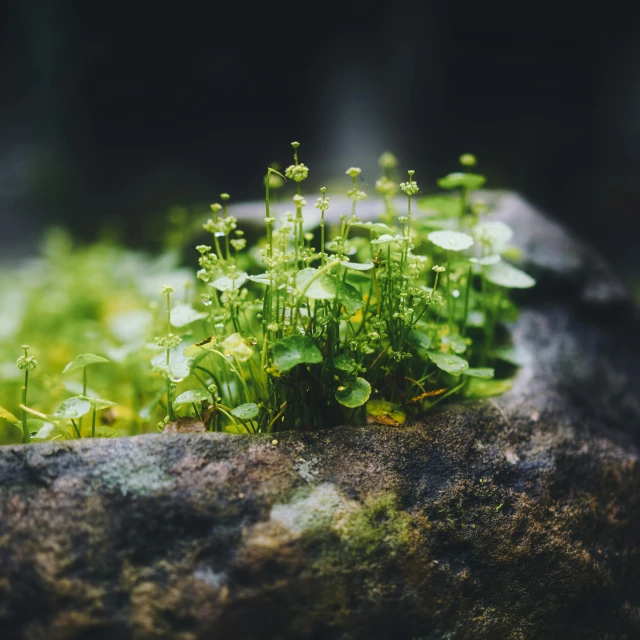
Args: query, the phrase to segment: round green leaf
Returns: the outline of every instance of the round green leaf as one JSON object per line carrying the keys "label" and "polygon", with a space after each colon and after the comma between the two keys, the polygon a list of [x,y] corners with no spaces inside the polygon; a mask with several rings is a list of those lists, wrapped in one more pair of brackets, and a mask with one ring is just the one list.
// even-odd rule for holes
{"label": "round green leaf", "polygon": [[467,348],[467,344],[464,338],[457,334],[450,334],[442,337],[442,343],[449,346],[452,351],[457,354],[461,354],[465,352]]}
{"label": "round green leaf", "polygon": [[208,338],[188,347],[184,350],[183,355],[188,358],[195,358],[212,351],[216,349],[216,341],[215,337],[210,337]]}
{"label": "round green leaf", "polygon": [[271,284],[272,277],[267,273],[264,273],[253,276],[248,276],[247,280],[261,284],[267,285]]}
{"label": "round green leaf", "polygon": [[152,370],[161,373],[170,380],[176,383],[180,382],[190,375],[191,369],[191,363],[194,361],[190,359],[188,360],[172,363],[168,365],[157,365],[153,366]]}
{"label": "round green leaf", "polygon": [[195,389],[193,390],[189,390],[182,393],[174,400],[173,405],[175,407],[186,404],[199,403],[206,401],[212,402],[212,397],[210,393],[202,389]]}
{"label": "round green leaf", "polygon": [[494,368],[486,368],[470,368],[463,372],[463,376],[464,375],[476,378],[485,379],[492,379],[495,374]]}
{"label": "round green leaf", "polygon": [[536,284],[535,279],[523,271],[505,262],[501,262],[486,268],[483,274],[487,281],[497,285],[509,288],[517,288],[521,289],[530,288]]}
{"label": "round green leaf", "polygon": [[318,275],[318,269],[309,267],[301,270],[296,275],[295,281],[297,290],[306,297],[312,299],[335,299],[337,288],[335,279],[326,274]]}
{"label": "round green leaf", "polygon": [[485,243],[491,246],[493,250],[498,252],[502,249],[509,243],[513,236],[513,231],[510,226],[503,222],[499,221],[487,221],[478,223],[472,231],[477,242],[481,243]]}
{"label": "round green leaf", "polygon": [[473,190],[481,188],[486,183],[486,177],[482,175],[478,174],[459,172],[454,172],[438,180],[438,185],[444,189],[452,189],[461,187]]}
{"label": "round green leaf", "polygon": [[229,357],[230,356],[241,362],[246,362],[251,359],[254,353],[253,349],[247,342],[239,332],[237,332],[227,337],[221,344],[221,346],[225,356]]}
{"label": "round green leaf", "polygon": [[87,400],[80,397],[72,397],[62,403],[55,413],[53,414],[52,418],[60,420],[61,419],[77,419],[88,413],[91,409],[91,403]]}
{"label": "round green leaf", "polygon": [[364,405],[369,399],[371,392],[371,385],[365,379],[358,377],[350,386],[341,391],[336,391],[335,397],[340,404],[350,408],[355,408]]}
{"label": "round green leaf", "polygon": [[381,247],[389,245],[400,245],[403,243],[408,241],[408,238],[398,235],[393,236],[389,234],[382,234],[379,238],[371,240],[371,244]]}
{"label": "round green leaf", "polygon": [[248,275],[244,272],[240,272],[235,274],[233,278],[225,276],[217,279],[209,285],[222,292],[236,290],[242,286],[247,279]]}
{"label": "round green leaf", "polygon": [[52,439],[61,435],[57,427],[54,423],[36,419],[26,421],[30,431],[36,431],[35,435],[31,436],[31,440],[35,442],[40,441],[47,441]]}
{"label": "round green leaf", "polygon": [[426,334],[418,330],[412,330],[409,335],[409,342],[415,346],[417,350],[426,351],[430,349],[431,345],[431,338]]}
{"label": "round green leaf", "polygon": [[300,336],[288,336],[275,343],[273,348],[274,364],[277,369],[282,372],[286,372],[290,370],[295,366],[299,364],[312,364],[322,362],[322,355],[311,338],[307,336],[298,335]]}
{"label": "round green leaf", "polygon": [[78,397],[84,400],[87,400],[96,411],[99,411],[111,407],[116,406],[117,403],[108,400],[92,397],[84,396],[82,395]]}
{"label": "round green leaf", "polygon": [[352,223],[351,226],[353,228],[360,228],[365,229],[377,234],[391,233],[391,228],[387,225],[383,223],[366,221],[368,222],[360,222]]}
{"label": "round green leaf", "polygon": [[259,408],[257,404],[253,403],[247,403],[240,405],[231,410],[231,414],[243,420],[251,420],[259,415]]}
{"label": "round green leaf", "polygon": [[[166,365],[166,351],[162,351],[151,359],[151,364],[154,371],[159,372],[174,382],[180,382],[190,374],[192,366],[195,366],[197,359],[190,358],[183,355],[184,347],[179,345],[170,349],[169,354],[169,366]],[[206,352],[202,352],[202,356],[207,356]]]}
{"label": "round green leaf", "polygon": [[[342,254],[350,256],[355,254],[357,251],[357,247],[351,242],[345,244],[342,248]],[[330,251],[336,253],[341,250],[340,244],[333,240],[325,244],[325,249]]]}
{"label": "round green leaf", "polygon": [[467,397],[477,398],[490,397],[500,395],[510,390],[512,386],[512,380],[508,379],[493,379],[489,380],[485,379],[473,378],[469,381],[465,393]]}
{"label": "round green leaf", "polygon": [[469,365],[466,360],[458,356],[451,354],[447,354],[436,351],[427,351],[428,356],[437,367],[453,375],[459,375],[469,369]]}
{"label": "round green leaf", "polygon": [[370,262],[371,263],[357,263],[345,261],[341,261],[341,265],[349,269],[360,271],[367,271],[374,268],[374,264]]}
{"label": "round green leaf", "polygon": [[196,311],[188,304],[179,304],[171,309],[171,325],[175,327],[180,328],[199,320],[203,319],[207,317],[206,313]]}
{"label": "round green leaf", "polygon": [[357,363],[354,359],[350,357],[345,354],[342,354],[335,358],[334,363],[334,368],[351,373],[355,372],[357,368]]}
{"label": "round green leaf", "polygon": [[62,373],[69,373],[92,364],[109,362],[108,359],[91,353],[79,354],[74,361],[66,365]]}
{"label": "round green leaf", "polygon": [[340,303],[344,306],[346,311],[351,315],[355,314],[359,310],[364,306],[364,302],[360,293],[356,288],[348,283],[340,281],[339,288]]}
{"label": "round green leaf", "polygon": [[467,234],[460,232],[449,230],[439,230],[428,233],[428,239],[434,244],[446,250],[455,251],[461,251],[471,247],[474,243],[473,238]]}

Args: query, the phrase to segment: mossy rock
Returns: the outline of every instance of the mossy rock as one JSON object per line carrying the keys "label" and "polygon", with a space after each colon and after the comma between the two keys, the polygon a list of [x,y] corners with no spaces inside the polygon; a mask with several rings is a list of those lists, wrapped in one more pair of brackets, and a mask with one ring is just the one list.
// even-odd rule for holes
{"label": "mossy rock", "polygon": [[516,227],[525,265],[542,283],[522,300],[523,310],[513,329],[517,343],[532,356],[515,377],[513,388],[503,396],[452,405],[401,427],[383,426],[345,427],[323,432],[291,432],[272,437],[182,434],[4,447],[0,454],[0,638],[73,639],[361,638],[438,639],[630,639],[640,637],[640,344],[638,315],[619,283],[598,257],[512,194],[488,194],[498,205],[497,217]]}

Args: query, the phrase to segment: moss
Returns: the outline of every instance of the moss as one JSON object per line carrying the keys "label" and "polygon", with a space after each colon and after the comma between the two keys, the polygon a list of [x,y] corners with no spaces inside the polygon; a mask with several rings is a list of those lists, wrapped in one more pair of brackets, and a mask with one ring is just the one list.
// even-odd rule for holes
{"label": "moss", "polygon": [[414,525],[413,518],[407,513],[401,510],[398,505],[398,497],[392,494],[386,494],[366,501],[363,507],[349,514],[344,521],[338,528],[339,534],[343,543],[342,548],[355,560],[365,560],[378,555],[382,552],[394,556],[401,550],[405,552],[410,548],[410,533]]}

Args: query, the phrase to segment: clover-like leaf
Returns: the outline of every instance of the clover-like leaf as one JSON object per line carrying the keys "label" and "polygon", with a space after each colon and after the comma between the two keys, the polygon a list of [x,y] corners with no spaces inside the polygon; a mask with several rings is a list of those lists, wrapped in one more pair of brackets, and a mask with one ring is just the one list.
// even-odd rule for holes
{"label": "clover-like leaf", "polygon": [[255,418],[259,415],[259,406],[255,403],[246,403],[236,407],[231,410],[231,414],[243,420],[251,420]]}
{"label": "clover-like leaf", "polygon": [[27,421],[27,425],[30,432],[36,432],[30,439],[35,442],[51,440],[62,435],[58,428],[54,423],[37,419],[31,419]]}
{"label": "clover-like leaf", "polygon": [[353,255],[357,252],[357,248],[352,242],[346,243],[342,248],[339,243],[334,240],[332,240],[325,244],[325,249],[330,251],[336,253],[342,249],[342,254],[347,256]]}
{"label": "clover-like leaf", "polygon": [[56,420],[71,419],[77,419],[87,414],[91,409],[91,403],[87,400],[77,396],[65,400],[51,417]]}
{"label": "clover-like leaf", "polygon": [[437,351],[427,351],[428,356],[435,365],[442,370],[453,375],[459,375],[470,368],[466,360],[458,356],[451,354],[447,354]]}
{"label": "clover-like leaf", "polygon": [[356,361],[351,357],[345,354],[341,354],[335,358],[334,363],[334,368],[350,373],[356,372],[358,366]]}
{"label": "clover-like leaf", "polygon": [[217,342],[215,337],[209,337],[193,345],[191,345],[184,350],[183,355],[188,358],[195,358],[212,351],[216,349],[216,342]]}
{"label": "clover-like leaf", "polygon": [[372,240],[371,243],[379,247],[385,247],[391,245],[396,245],[401,246],[404,242],[408,242],[408,238],[398,235],[393,236],[389,234],[384,234],[377,238]]}
{"label": "clover-like leaf", "polygon": [[221,344],[225,356],[231,356],[240,362],[246,362],[252,358],[254,351],[240,333],[236,332],[225,339]]}
{"label": "clover-like leaf", "polygon": [[461,354],[465,352],[467,348],[467,344],[464,338],[458,334],[449,334],[442,337],[442,342],[444,345],[448,345],[451,350],[452,351],[457,354]]}
{"label": "clover-like leaf", "polygon": [[306,297],[312,299],[335,299],[337,288],[335,279],[325,273],[318,276],[318,269],[309,267],[301,270],[296,275],[295,281],[297,290]]}
{"label": "clover-like leaf", "polygon": [[438,185],[444,189],[464,188],[473,190],[481,188],[485,184],[486,180],[485,176],[478,174],[459,172],[454,172],[438,180]]}
{"label": "clover-like leaf", "polygon": [[295,366],[299,364],[313,364],[322,362],[322,355],[313,341],[309,336],[295,335],[297,336],[288,336],[275,343],[273,348],[274,366],[281,372],[286,372],[290,370]]}
{"label": "clover-like leaf", "polygon": [[341,404],[349,408],[356,408],[365,404],[369,399],[371,392],[371,386],[369,382],[362,378],[359,377],[355,379],[353,383],[341,390],[336,391],[335,396],[337,401]]}
{"label": "clover-like leaf", "polygon": [[469,368],[465,371],[463,371],[463,375],[475,378],[486,379],[492,379],[495,374],[495,369],[487,367],[483,367],[481,368]]}
{"label": "clover-like leaf", "polygon": [[248,277],[248,274],[244,272],[238,272],[232,277],[224,276],[217,279],[208,285],[222,292],[231,291],[240,289]]}
{"label": "clover-like leaf", "polygon": [[93,408],[97,411],[103,410],[117,405],[117,403],[107,400],[99,398],[80,395],[78,397],[89,402]]}
{"label": "clover-like leaf", "polygon": [[152,369],[153,371],[161,373],[166,377],[173,382],[178,383],[180,382],[190,375],[192,362],[194,360],[189,359],[171,363],[168,365],[154,365]]}
{"label": "clover-like leaf", "polygon": [[431,338],[425,333],[414,328],[409,334],[409,342],[419,351],[426,351],[430,349],[431,345]]}
{"label": "clover-like leaf", "polygon": [[371,269],[375,266],[372,262],[366,263],[357,263],[345,261],[341,261],[341,265],[349,269],[360,271],[367,271]]}
{"label": "clover-like leaf", "polygon": [[473,230],[473,234],[477,242],[489,245],[493,251],[498,253],[503,250],[513,237],[513,231],[509,225],[501,221],[488,221],[478,223]]}
{"label": "clover-like leaf", "polygon": [[267,273],[263,273],[253,276],[248,276],[247,279],[254,282],[265,285],[270,285],[272,280],[272,276]]}
{"label": "clover-like leaf", "polygon": [[513,288],[524,289],[533,287],[536,283],[535,279],[525,272],[505,262],[502,261],[485,269],[483,274],[487,281],[500,286],[508,288]]}
{"label": "clover-like leaf", "polygon": [[364,302],[360,293],[354,286],[342,281],[340,281],[338,289],[339,293],[339,301],[344,307],[346,311],[349,315],[353,315],[364,306]]}
{"label": "clover-like leaf", "polygon": [[473,398],[481,398],[501,395],[511,389],[512,385],[512,379],[491,379],[471,378],[469,381],[465,391],[465,396]]}
{"label": "clover-like leaf", "polygon": [[69,373],[79,369],[81,369],[92,364],[103,363],[109,362],[108,358],[89,353],[77,355],[74,361],[71,362],[66,365],[62,373]]}
{"label": "clover-like leaf", "polygon": [[190,304],[179,304],[171,309],[171,325],[175,327],[180,328],[199,320],[203,319],[207,317],[206,313],[196,311]]}
{"label": "clover-like leaf", "polygon": [[368,222],[356,222],[351,224],[351,228],[358,228],[365,229],[374,233],[377,234],[391,233],[391,228],[387,225],[383,223],[367,221]]}
{"label": "clover-like leaf", "polygon": [[438,230],[428,234],[428,239],[434,244],[443,249],[451,251],[461,251],[471,247],[474,243],[473,238],[467,234],[461,232],[449,230]]}
{"label": "clover-like leaf", "polygon": [[212,403],[212,397],[210,393],[202,389],[194,389],[185,391],[176,397],[172,404],[175,407],[187,404],[200,403],[206,401]]}

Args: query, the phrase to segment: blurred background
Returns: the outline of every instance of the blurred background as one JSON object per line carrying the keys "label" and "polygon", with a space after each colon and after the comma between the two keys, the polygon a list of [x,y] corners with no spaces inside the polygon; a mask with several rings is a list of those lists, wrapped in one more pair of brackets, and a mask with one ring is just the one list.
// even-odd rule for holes
{"label": "blurred background", "polygon": [[127,2],[91,3],[74,0],[4,0],[0,5],[0,247],[4,259],[28,252],[44,228],[61,223],[85,241],[104,233],[113,233],[132,246],[147,246],[164,215],[175,204],[202,211],[225,190],[237,201],[262,197],[264,169],[273,161],[289,164],[291,139],[301,141],[301,160],[311,167],[311,187],[342,177],[348,165],[362,166],[366,182],[375,182],[375,162],[382,150],[394,150],[404,168],[414,168],[423,192],[436,191],[435,178],[456,168],[459,153],[475,152],[491,186],[515,190],[599,248],[631,282],[640,272],[637,237],[640,196],[640,12],[629,2],[610,2],[589,11],[571,3],[422,2],[262,3],[181,2],[168,5]]}

